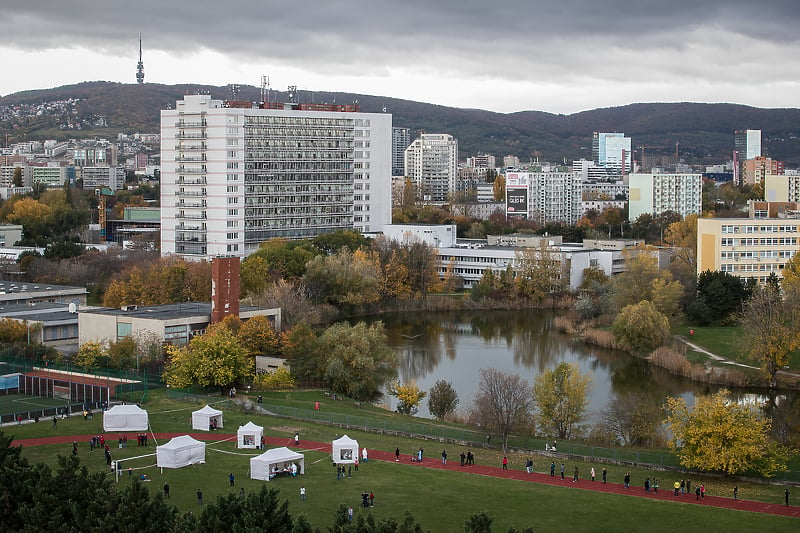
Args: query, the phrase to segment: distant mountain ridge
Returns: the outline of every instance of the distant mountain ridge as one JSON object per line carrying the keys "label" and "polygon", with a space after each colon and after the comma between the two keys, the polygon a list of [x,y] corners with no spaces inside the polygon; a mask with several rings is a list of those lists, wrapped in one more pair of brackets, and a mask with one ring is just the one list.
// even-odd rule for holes
{"label": "distant mountain ridge", "polygon": [[[528,111],[504,114],[484,110],[455,108],[400,99],[351,93],[298,91],[299,101],[319,103],[350,103],[357,101],[362,111],[392,113],[394,126],[411,128],[413,137],[421,131],[433,133],[449,133],[458,139],[461,157],[484,153],[498,156],[515,155],[525,162],[532,156],[555,162],[582,158],[591,159],[591,138],[594,131],[623,132],[632,138],[634,149],[643,145],[647,154],[674,155],[676,146],[680,155],[687,163],[704,164],[720,163],[731,159],[734,131],[740,129],[761,129],[765,155],[784,161],[790,166],[800,166],[800,109],[764,109],[735,104],[671,103],[636,103],[618,107],[603,108],[567,115]],[[110,137],[118,132],[149,133],[159,131],[159,111],[173,105],[186,94],[206,93],[218,99],[232,99],[228,87],[191,84],[172,85],[148,84],[143,85],[96,81],[39,90],[24,91],[0,98],[0,144],[9,133],[10,142],[31,138],[86,137]],[[12,111],[16,107],[70,99],[80,100],[68,116],[15,116]],[[242,84],[235,100],[260,101],[260,88]],[[70,121],[72,116],[82,120],[84,125],[80,131],[64,130],[64,121]],[[271,101],[288,101],[287,93],[273,90],[270,95]],[[97,127],[98,117],[103,117],[108,127]]]}

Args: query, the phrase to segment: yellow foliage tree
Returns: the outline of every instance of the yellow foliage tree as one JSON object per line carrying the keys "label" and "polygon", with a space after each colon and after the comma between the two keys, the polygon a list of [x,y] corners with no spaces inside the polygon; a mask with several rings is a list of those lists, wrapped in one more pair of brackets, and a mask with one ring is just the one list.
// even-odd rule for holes
{"label": "yellow foliage tree", "polygon": [[0,319],[0,343],[5,343],[26,342],[28,338],[28,328],[34,328],[33,323],[29,326],[22,322],[8,318]]}
{"label": "yellow foliage tree", "polygon": [[278,367],[275,371],[258,375],[255,380],[256,387],[260,389],[275,390],[283,390],[295,388],[296,384],[294,378],[286,367]]}
{"label": "yellow foliage tree", "polygon": [[683,398],[667,397],[668,427],[671,434],[670,447],[678,452],[683,466],[708,471],[720,471],[726,474],[734,474],[749,470],[754,470],[767,477],[785,469],[788,456],[786,449],[769,441],[770,420],[761,417],[753,406],[732,401],[728,390],[722,389],[717,394],[697,397],[693,408],[689,408]]}
{"label": "yellow foliage tree", "polygon": [[402,414],[413,415],[418,411],[418,407],[421,402],[428,394],[419,388],[414,380],[404,384],[394,380],[390,384],[387,390],[390,395],[396,397],[399,402],[397,407],[397,411]]}
{"label": "yellow foliage tree", "polygon": [[273,327],[271,320],[265,316],[256,316],[251,318],[242,324],[238,331],[238,335],[241,342],[250,355],[254,356],[259,355],[273,355],[278,351],[279,345],[279,338]]}
{"label": "yellow foliage tree", "polygon": [[194,337],[186,348],[168,347],[169,362],[165,369],[165,380],[170,387],[184,388],[194,384],[206,387],[228,387],[252,377],[254,369],[254,360],[247,355],[247,351],[241,345],[237,337],[228,329],[224,327],[210,328],[204,335]]}
{"label": "yellow foliage tree", "polygon": [[94,341],[90,341],[81,345],[72,360],[76,365],[85,367],[87,368],[96,366],[100,357],[105,357],[106,353],[104,347],[99,343]]}
{"label": "yellow foliage tree", "polygon": [[48,205],[41,203],[35,199],[26,197],[19,200],[13,204],[12,211],[7,218],[9,222],[20,224],[24,226],[34,223],[41,223],[48,220],[51,215],[52,209]]}

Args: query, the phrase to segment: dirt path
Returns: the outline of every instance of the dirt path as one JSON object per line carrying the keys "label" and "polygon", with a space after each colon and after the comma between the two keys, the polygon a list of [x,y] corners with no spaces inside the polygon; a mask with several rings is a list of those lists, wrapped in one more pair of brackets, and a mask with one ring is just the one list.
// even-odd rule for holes
{"label": "dirt path", "polygon": [[[416,468],[428,468],[523,481],[541,484],[567,487],[579,490],[585,490],[691,504],[794,517],[800,518],[800,507],[769,503],[707,495],[704,499],[697,500],[694,494],[674,496],[674,491],[670,488],[674,480],[664,478],[661,489],[657,493],[645,491],[641,483],[634,479],[630,488],[626,489],[622,483],[617,482],[601,483],[599,471],[597,481],[593,482],[588,479],[581,479],[576,483],[572,482],[571,471],[568,467],[566,479],[562,480],[557,470],[555,476],[551,477],[549,473],[549,463],[534,463],[534,469],[540,471],[528,474],[523,470],[504,470],[500,467],[481,465],[460,466],[459,460],[449,460],[445,466],[439,457],[431,458],[424,458],[422,462],[412,462],[409,453],[401,453],[399,462],[395,460],[394,452],[368,449],[368,459],[406,465]],[[58,436],[16,440],[12,444],[25,447],[58,444],[71,444],[74,440],[85,444],[92,435],[61,435]],[[285,446],[299,450],[312,450],[330,453],[332,444],[300,440],[300,446],[294,446],[294,438],[265,437],[265,443],[271,446]],[[213,432],[189,433],[196,440],[211,441],[230,440],[235,439],[236,435]],[[151,435],[157,441],[162,443],[169,439],[187,433],[156,433]],[[112,433],[110,441],[115,443],[119,433]],[[129,442],[135,441],[135,434],[129,434]],[[547,469],[546,473],[540,472]]]}

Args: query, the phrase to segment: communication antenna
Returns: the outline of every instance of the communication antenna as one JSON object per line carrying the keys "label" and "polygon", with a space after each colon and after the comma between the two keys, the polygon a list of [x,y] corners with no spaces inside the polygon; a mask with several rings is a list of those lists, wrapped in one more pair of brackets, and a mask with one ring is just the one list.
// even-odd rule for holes
{"label": "communication antenna", "polygon": [[292,103],[296,103],[294,100],[296,96],[297,90],[297,86],[295,85],[291,85],[287,87],[289,101]]}
{"label": "communication antenna", "polygon": [[240,85],[238,84],[229,84],[228,87],[231,102],[232,101],[236,101],[238,98],[240,91]]}
{"label": "communication antenna", "polygon": [[144,80],[144,69],[142,57],[142,37],[140,32],[139,39],[139,52],[137,69],[136,78],[138,84],[143,84]]}
{"label": "communication antenna", "polygon": [[270,83],[269,76],[262,75],[261,80],[261,101],[269,105],[269,98],[270,98],[269,94],[270,88],[269,90]]}

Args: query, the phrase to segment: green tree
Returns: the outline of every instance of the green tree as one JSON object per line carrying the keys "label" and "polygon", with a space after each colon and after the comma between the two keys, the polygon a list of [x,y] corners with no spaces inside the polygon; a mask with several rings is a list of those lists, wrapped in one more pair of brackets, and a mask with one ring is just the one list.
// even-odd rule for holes
{"label": "green tree", "polygon": [[557,435],[560,439],[570,438],[580,430],[580,423],[585,419],[585,410],[588,403],[588,395],[591,379],[588,375],[581,374],[576,364],[561,362],[553,369],[547,370],[536,377],[533,389],[533,398],[537,409],[536,420],[539,427],[550,434]]}
{"label": "green tree", "polygon": [[115,341],[110,342],[108,347],[107,354],[109,361],[109,367],[124,370],[134,368],[137,364],[137,345],[135,340],[131,336],[127,336]]}
{"label": "green tree", "polygon": [[420,390],[415,381],[413,380],[404,384],[394,380],[387,387],[388,394],[397,398],[398,402],[397,411],[402,414],[413,415],[417,413],[419,405],[427,394],[425,391]]}
{"label": "green tree", "polygon": [[199,531],[237,531],[291,533],[293,525],[293,521],[288,509],[288,502],[279,500],[280,490],[261,485],[258,490],[248,491],[244,497],[235,493],[219,496],[205,506],[199,520]]}
{"label": "green tree", "polygon": [[489,514],[485,511],[471,514],[465,522],[464,525],[464,533],[491,533],[492,529],[491,527],[493,520]]}
{"label": "green tree", "polygon": [[193,337],[187,347],[180,348],[172,346],[168,347],[169,360],[164,373],[167,384],[176,388],[185,388],[195,384],[205,387],[218,387],[223,389],[250,378],[254,370],[254,360],[249,357],[245,348],[241,346],[238,338],[228,328],[210,326],[205,334]]}
{"label": "green tree", "polygon": [[680,455],[682,466],[709,471],[719,471],[730,475],[753,470],[766,477],[771,477],[777,472],[785,469],[788,456],[785,449],[769,441],[770,422],[758,414],[750,405],[738,403],[730,398],[730,392],[722,388],[717,394],[695,398],[695,406],[689,409],[684,398],[667,397],[668,427],[671,434],[670,445]]}
{"label": "green tree", "polygon": [[560,252],[543,241],[538,248],[524,248],[516,253],[516,282],[518,293],[537,301],[543,300],[547,295],[561,291],[567,286],[568,278]]}
{"label": "green tree", "polygon": [[652,301],[654,284],[655,280],[661,280],[667,284],[672,282],[671,274],[667,271],[660,271],[658,267],[658,261],[653,248],[641,246],[635,249],[623,251],[626,270],[614,278],[614,285],[613,290],[615,303],[619,309],[631,304],[635,304],[645,300]]}
{"label": "green tree", "polygon": [[261,256],[251,255],[242,260],[240,271],[241,287],[242,298],[243,296],[259,294],[265,290],[269,281],[269,266],[267,260]]}
{"label": "green tree", "polygon": [[306,322],[300,322],[292,328],[283,332],[281,336],[282,355],[287,359],[292,373],[299,381],[314,381],[322,379],[323,371],[322,358],[318,357],[318,351],[317,347],[318,339],[316,334]]}
{"label": "green tree", "polygon": [[705,319],[718,322],[723,321],[729,316],[740,311],[742,303],[750,296],[750,291],[741,278],[726,272],[705,270],[699,274],[697,282],[697,301],[702,303],[708,311],[710,317],[702,317],[690,316],[690,318]]}
{"label": "green tree", "polygon": [[282,279],[300,278],[305,272],[307,263],[320,252],[307,240],[290,241],[276,238],[262,243],[257,251],[251,255],[263,258],[270,267],[271,276],[275,279],[284,278]]}
{"label": "green tree", "polygon": [[450,414],[454,413],[459,402],[458,394],[450,382],[440,379],[434,385],[429,391],[427,404],[430,412],[436,419],[443,420]]}
{"label": "green tree", "polygon": [[370,325],[360,322],[354,326],[344,323],[338,323],[331,326],[320,336],[316,348],[317,356],[320,361],[323,378],[332,390],[357,400],[372,401],[380,396],[380,388],[396,375],[397,367],[397,355],[387,344],[384,327],[380,322]]}
{"label": "green tree", "polygon": [[744,348],[751,358],[759,363],[762,370],[769,380],[770,388],[777,388],[777,372],[788,364],[790,352],[800,347],[800,313],[795,305],[782,297],[778,289],[768,284],[756,288],[752,296],[744,305],[740,317],[740,321],[744,342]]}
{"label": "green tree", "polygon": [[472,418],[487,431],[499,433],[502,441],[503,452],[507,450],[508,438],[512,431],[529,423],[532,405],[529,384],[518,375],[505,373],[495,369],[481,369],[477,394],[472,407]]}
{"label": "green tree", "polygon": [[616,342],[627,349],[632,351],[644,353],[663,345],[669,337],[669,320],[657,310],[654,304],[648,301],[643,301],[636,304],[628,305],[621,311],[612,324],[612,333]]}
{"label": "green tree", "polygon": [[14,168],[12,182],[14,187],[23,187],[23,174],[22,167],[18,166]]}
{"label": "green tree", "polygon": [[360,248],[368,246],[370,239],[358,231],[350,230],[342,230],[334,232],[320,234],[312,240],[312,244],[321,254],[328,255],[334,254],[345,248],[351,252],[355,252]]}

